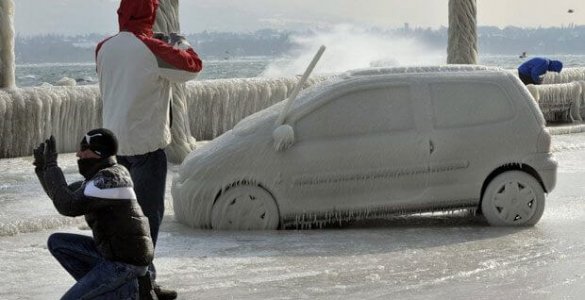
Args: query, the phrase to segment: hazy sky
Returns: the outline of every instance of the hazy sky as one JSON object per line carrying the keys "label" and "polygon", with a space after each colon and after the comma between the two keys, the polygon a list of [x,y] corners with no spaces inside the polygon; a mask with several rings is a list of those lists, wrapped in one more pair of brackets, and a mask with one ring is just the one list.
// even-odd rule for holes
{"label": "hazy sky", "polygon": [[[182,33],[194,33],[204,31],[252,31],[262,28],[291,29],[303,29],[342,23],[368,26],[391,27],[401,27],[407,22],[412,27],[437,27],[448,23],[448,0],[180,0],[180,14]],[[102,33],[117,32],[117,21],[116,10],[120,0],[15,0],[15,27],[17,33],[26,35],[50,33],[67,34]],[[566,26],[570,24],[585,25],[585,0],[477,0],[478,10],[478,25],[533,27]],[[568,9],[573,9],[574,13],[568,13]]]}

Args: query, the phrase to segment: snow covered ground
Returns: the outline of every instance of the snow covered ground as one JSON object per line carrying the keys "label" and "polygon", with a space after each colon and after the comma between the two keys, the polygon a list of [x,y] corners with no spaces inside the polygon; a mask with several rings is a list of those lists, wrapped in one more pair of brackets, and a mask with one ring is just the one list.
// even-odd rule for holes
{"label": "snow covered ground", "polygon": [[[332,228],[323,230],[255,232],[224,232],[193,230],[175,222],[170,205],[170,178],[178,166],[170,166],[167,213],[159,239],[155,262],[159,271],[159,281],[162,285],[177,288],[180,299],[473,299],[581,299],[585,292],[585,184],[585,133],[553,136],[553,146],[559,165],[557,188],[548,196],[544,215],[536,227],[519,229],[489,227],[480,218],[464,213],[398,217],[385,221],[354,224],[342,229]],[[31,166],[32,158],[0,159],[0,299],[57,299],[75,282],[51,256],[46,248],[46,239],[52,232],[63,231],[90,234],[81,221],[59,217],[37,183]],[[60,155],[60,164],[65,167],[68,180],[77,179],[75,157],[71,154]]]}

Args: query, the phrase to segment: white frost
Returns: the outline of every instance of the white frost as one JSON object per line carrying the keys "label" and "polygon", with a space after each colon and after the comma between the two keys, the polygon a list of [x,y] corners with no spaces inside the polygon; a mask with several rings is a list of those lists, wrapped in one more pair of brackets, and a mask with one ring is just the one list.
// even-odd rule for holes
{"label": "white frost", "polygon": [[[101,101],[98,85],[88,85],[86,86],[62,87],[45,86],[7,90],[0,89],[0,158],[24,156],[32,154],[32,149],[53,133],[57,139],[59,152],[73,152],[77,149],[81,136],[90,129],[101,126]],[[250,79],[233,79],[187,82],[184,96],[187,101],[182,109],[193,137],[199,140],[210,140],[231,128],[243,118],[287,98],[298,81],[298,78],[283,78],[269,79],[254,78]],[[304,87],[311,86],[326,78],[309,79]],[[174,123],[181,118],[181,114],[174,112]]]}
{"label": "white frost", "polygon": [[534,98],[537,102],[547,121],[567,121],[582,120],[581,113],[581,108],[583,105],[583,87],[585,87],[585,81],[581,81],[579,82],[553,84],[531,85],[526,86]]}
{"label": "white frost", "polygon": [[11,89],[16,87],[15,80],[15,64],[14,41],[14,27],[13,23],[14,15],[14,4],[13,0],[0,0],[0,88],[9,88]]}
{"label": "white frost", "polygon": [[450,0],[448,5],[449,7],[448,51],[447,64],[477,64],[477,18],[477,9],[475,0]]}
{"label": "white frost", "polygon": [[542,84],[548,84],[567,83],[575,81],[581,81],[585,80],[585,68],[581,67],[576,68],[564,68],[560,73],[554,72],[548,72],[544,75]]}

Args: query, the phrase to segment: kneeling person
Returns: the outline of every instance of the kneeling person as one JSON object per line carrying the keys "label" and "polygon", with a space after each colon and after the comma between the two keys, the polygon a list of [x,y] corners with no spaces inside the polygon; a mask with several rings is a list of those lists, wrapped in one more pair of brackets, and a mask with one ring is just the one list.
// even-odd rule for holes
{"label": "kneeling person", "polygon": [[60,214],[73,217],[84,215],[94,237],[65,233],[56,233],[49,236],[48,249],[59,262],[78,282],[69,289],[62,299],[92,299],[96,298],[119,299],[146,299],[156,298],[151,286],[149,276],[145,276],[148,266],[152,262],[154,251],[148,221],[137,202],[129,172],[122,166],[117,163],[115,157],[118,146],[117,139],[110,130],[100,128],[88,132],[82,140],[77,154],[79,171],[86,180],[68,185],[62,171],[58,166],[55,138],[52,136],[34,150],[34,159],[35,171],[45,191]]}

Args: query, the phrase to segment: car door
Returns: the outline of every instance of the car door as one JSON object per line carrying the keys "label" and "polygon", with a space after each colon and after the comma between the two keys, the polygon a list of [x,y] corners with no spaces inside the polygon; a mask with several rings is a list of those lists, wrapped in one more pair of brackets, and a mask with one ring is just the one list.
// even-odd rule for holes
{"label": "car door", "polygon": [[508,94],[504,88],[495,81],[491,82],[488,77],[479,80],[474,78],[466,79],[458,77],[429,83],[430,102],[433,118],[430,142],[433,146],[430,165],[431,171],[429,192],[435,205],[453,207],[475,205],[479,200],[481,187],[488,174],[496,168],[502,165],[501,157],[512,157],[516,146],[506,138],[517,129],[511,123],[516,111]]}
{"label": "car door", "polygon": [[330,97],[326,95],[314,100],[313,109],[297,117],[294,123],[295,137],[295,144],[282,153],[283,173],[282,182],[285,186],[293,211],[307,212],[311,211],[324,213],[334,211],[348,215],[360,212],[370,214],[406,208],[416,204],[416,200],[423,194],[427,184],[429,151],[428,136],[419,126],[420,116],[416,111],[418,104],[416,90],[411,84],[403,83],[393,84],[382,83],[373,85],[356,87],[352,85],[343,89],[335,91],[336,96]]}

